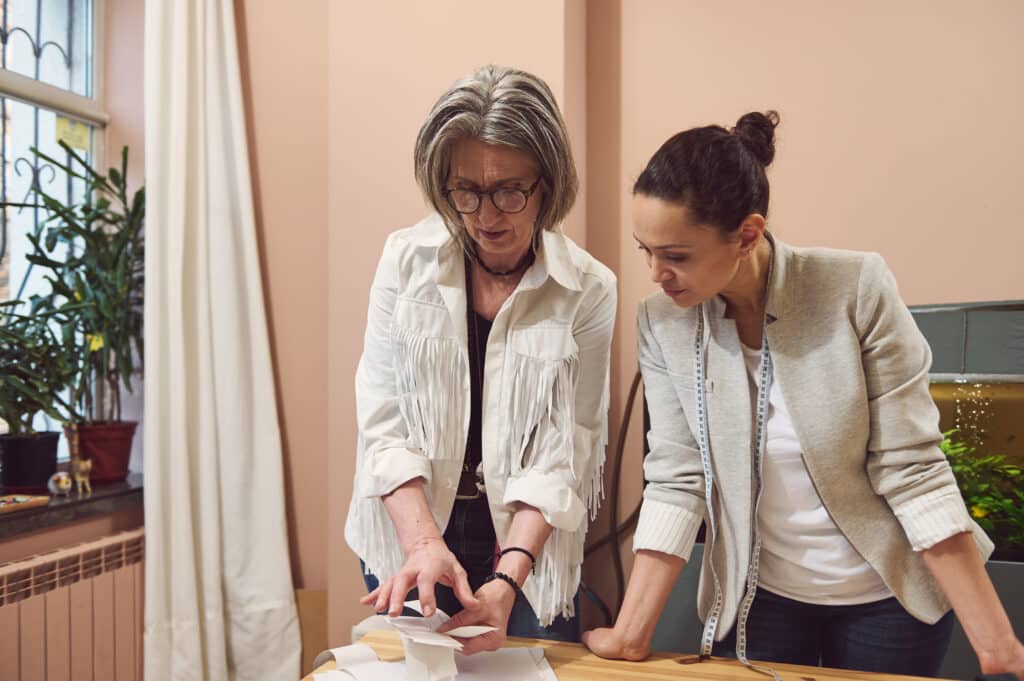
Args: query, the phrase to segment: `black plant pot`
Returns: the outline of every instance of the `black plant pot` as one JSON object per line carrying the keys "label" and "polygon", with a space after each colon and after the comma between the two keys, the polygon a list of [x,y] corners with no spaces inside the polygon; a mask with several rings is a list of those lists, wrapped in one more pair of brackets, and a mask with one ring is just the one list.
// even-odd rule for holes
{"label": "black plant pot", "polygon": [[46,492],[48,479],[57,471],[57,450],[60,434],[55,432],[45,432],[29,435],[0,435],[0,466],[2,466],[2,483],[5,490],[11,492]]}

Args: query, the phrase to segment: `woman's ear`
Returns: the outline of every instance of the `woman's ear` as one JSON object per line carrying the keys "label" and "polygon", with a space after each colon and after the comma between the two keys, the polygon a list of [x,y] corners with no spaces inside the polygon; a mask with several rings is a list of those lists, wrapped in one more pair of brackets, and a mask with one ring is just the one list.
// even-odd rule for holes
{"label": "woman's ear", "polygon": [[743,221],[737,231],[740,242],[740,254],[743,258],[749,256],[763,237],[766,226],[766,222],[764,216],[754,213],[747,216]]}

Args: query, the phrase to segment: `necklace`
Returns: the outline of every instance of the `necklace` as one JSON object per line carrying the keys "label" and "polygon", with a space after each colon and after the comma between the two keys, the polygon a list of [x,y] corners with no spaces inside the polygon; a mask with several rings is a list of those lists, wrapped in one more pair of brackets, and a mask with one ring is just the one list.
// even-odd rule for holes
{"label": "necklace", "polygon": [[469,249],[469,254],[478,265],[485,271],[493,276],[505,277],[513,275],[529,267],[533,262],[535,258],[534,252],[532,248],[527,251],[524,255],[511,269],[504,271],[495,270],[486,265],[476,250],[475,245],[471,245]]}

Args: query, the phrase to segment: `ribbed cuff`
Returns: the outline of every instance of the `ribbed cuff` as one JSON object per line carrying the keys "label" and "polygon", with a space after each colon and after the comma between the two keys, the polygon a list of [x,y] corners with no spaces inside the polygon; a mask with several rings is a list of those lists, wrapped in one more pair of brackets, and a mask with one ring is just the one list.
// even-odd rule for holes
{"label": "ribbed cuff", "polygon": [[650,499],[643,499],[637,529],[634,536],[633,551],[650,550],[670,554],[688,560],[691,553],[702,521],[702,517],[686,508]]}
{"label": "ribbed cuff", "polygon": [[973,524],[958,490],[955,487],[951,489],[939,489],[912,499],[898,507],[894,511],[915,551],[922,551],[956,534],[973,530]]}

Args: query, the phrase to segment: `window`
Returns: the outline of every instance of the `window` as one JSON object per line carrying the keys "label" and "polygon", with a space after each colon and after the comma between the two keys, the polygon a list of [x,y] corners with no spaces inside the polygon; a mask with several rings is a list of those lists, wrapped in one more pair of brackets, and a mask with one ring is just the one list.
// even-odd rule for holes
{"label": "window", "polygon": [[[102,34],[97,17],[102,17],[102,0],[0,0],[0,168],[0,201],[34,203],[33,189],[42,188],[58,198],[79,199],[84,191],[82,182],[66,176],[62,171],[31,153],[33,148],[65,164],[68,157],[57,141],[61,139],[91,162],[102,157],[103,130],[108,118],[102,107],[101,68],[99,61]],[[42,288],[44,282],[25,257],[30,245],[25,235],[36,230],[43,216],[38,209],[9,207],[0,209],[0,300],[24,300]],[[44,417],[39,417],[38,429],[53,429]]]}

